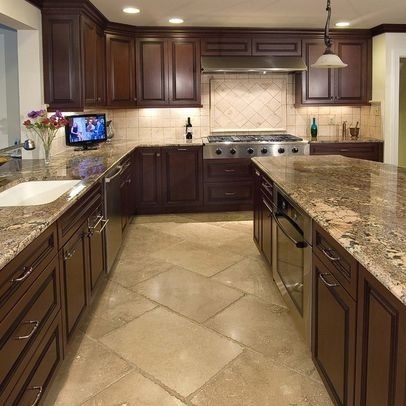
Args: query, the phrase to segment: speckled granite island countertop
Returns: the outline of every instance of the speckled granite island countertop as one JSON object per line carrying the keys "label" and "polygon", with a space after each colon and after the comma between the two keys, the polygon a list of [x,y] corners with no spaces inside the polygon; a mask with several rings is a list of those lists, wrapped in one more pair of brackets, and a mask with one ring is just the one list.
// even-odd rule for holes
{"label": "speckled granite island countertop", "polygon": [[82,152],[76,152],[71,149],[52,157],[50,165],[46,167],[43,160],[13,160],[0,168],[0,192],[21,182],[41,180],[53,180],[80,179],[83,187],[78,188],[81,192],[71,198],[67,192],[53,202],[48,204],[34,206],[16,207],[0,207],[0,270],[14,258],[49,226],[55,221],[82,196],[112,167],[137,147],[160,146],[197,146],[202,145],[201,140],[195,139],[193,143],[141,144],[134,142],[115,141],[103,144],[98,150]]}
{"label": "speckled granite island countertop", "polygon": [[406,169],[374,162],[335,156],[306,156],[296,157],[254,158],[254,163],[264,172],[305,211],[390,291],[406,305]]}

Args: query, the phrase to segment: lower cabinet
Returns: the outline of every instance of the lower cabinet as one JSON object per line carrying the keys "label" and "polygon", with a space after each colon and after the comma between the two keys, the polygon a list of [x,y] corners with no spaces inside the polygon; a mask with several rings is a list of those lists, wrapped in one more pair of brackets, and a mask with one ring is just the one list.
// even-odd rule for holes
{"label": "lower cabinet", "polygon": [[392,295],[366,270],[360,267],[359,272],[358,297],[358,337],[356,393],[355,402],[356,406],[400,406],[406,405],[406,306]]}
{"label": "lower cabinet", "polygon": [[331,142],[322,142],[318,143],[310,143],[310,155],[340,155],[352,158],[370,160],[379,162],[383,162],[383,142],[341,142],[337,143]]}
{"label": "lower cabinet", "polygon": [[335,278],[329,269],[319,260],[317,256],[313,254],[313,328],[312,351],[315,364],[332,397],[337,405],[354,405],[355,353],[356,327],[356,303]]}
{"label": "lower cabinet", "polygon": [[260,250],[261,248],[262,235],[261,222],[261,192],[260,188],[261,182],[261,174],[256,168],[254,171],[254,178],[253,207],[253,238],[255,243]]}

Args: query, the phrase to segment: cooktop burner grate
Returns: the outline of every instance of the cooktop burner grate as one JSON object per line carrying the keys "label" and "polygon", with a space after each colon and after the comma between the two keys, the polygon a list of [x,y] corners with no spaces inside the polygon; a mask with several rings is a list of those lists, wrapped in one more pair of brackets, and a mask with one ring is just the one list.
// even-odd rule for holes
{"label": "cooktop burner grate", "polygon": [[276,142],[296,142],[303,141],[303,139],[299,137],[289,134],[275,134],[271,135],[235,135],[213,136],[207,136],[209,143],[245,143]]}

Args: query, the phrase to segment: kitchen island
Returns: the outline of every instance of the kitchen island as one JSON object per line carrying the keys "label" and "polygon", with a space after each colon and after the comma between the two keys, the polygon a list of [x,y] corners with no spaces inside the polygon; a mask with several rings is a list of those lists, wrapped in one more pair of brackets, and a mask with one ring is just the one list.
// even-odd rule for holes
{"label": "kitchen island", "polygon": [[[334,402],[339,405],[399,405],[405,403],[406,352],[406,170],[393,166],[368,161],[335,156],[253,158],[256,174],[261,180],[256,183],[257,208],[263,199],[269,208],[272,200],[278,199],[279,191],[289,198],[296,206],[311,217],[313,221],[311,289],[312,315],[312,349],[313,359]],[[269,239],[269,213],[253,208],[259,215],[255,216],[254,233],[258,230]],[[261,244],[257,243],[264,254],[275,251],[264,245],[262,236]],[[268,185],[266,192],[273,187],[273,193],[264,193],[264,186]],[[271,262],[279,267],[278,255]],[[280,216],[274,208],[274,223]]]}

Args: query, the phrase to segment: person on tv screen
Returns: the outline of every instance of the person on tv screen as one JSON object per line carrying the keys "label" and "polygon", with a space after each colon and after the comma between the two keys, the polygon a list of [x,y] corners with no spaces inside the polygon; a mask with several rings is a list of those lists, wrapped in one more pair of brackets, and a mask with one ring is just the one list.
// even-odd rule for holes
{"label": "person on tv screen", "polygon": [[104,120],[103,118],[99,118],[96,122],[95,129],[95,139],[103,139],[105,131]]}
{"label": "person on tv screen", "polygon": [[79,133],[79,128],[77,123],[75,121],[71,129],[70,136],[71,142],[77,142],[82,140],[81,135],[80,131]]}
{"label": "person on tv screen", "polygon": [[94,118],[89,118],[86,129],[87,135],[87,139],[91,140],[94,139],[95,130],[96,128],[94,124]]}

